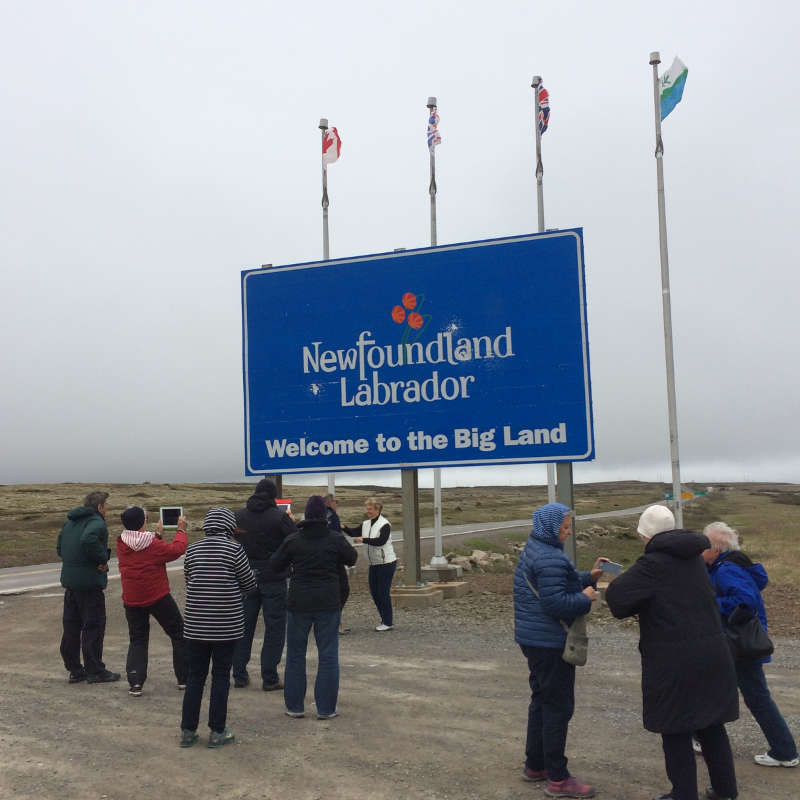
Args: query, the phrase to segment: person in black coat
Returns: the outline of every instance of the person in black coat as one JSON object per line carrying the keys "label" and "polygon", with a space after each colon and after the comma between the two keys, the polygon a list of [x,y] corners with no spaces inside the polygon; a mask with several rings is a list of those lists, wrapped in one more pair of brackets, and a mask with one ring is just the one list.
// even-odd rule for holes
{"label": "person in black coat", "polygon": [[648,508],[640,517],[637,533],[646,543],[645,552],[630,569],[613,580],[606,593],[606,600],[613,615],[620,619],[638,614],[642,668],[643,720],[645,729],[662,734],[667,776],[672,783],[672,790],[653,800],[697,800],[696,766],[691,741],[693,730],[701,743],[712,784],[704,796],[712,800],[737,797],[737,788],[732,755],[724,723],[738,719],[738,695],[734,664],[721,626],[714,593],[701,553],[710,546],[707,536],[686,530],[675,530],[674,517],[668,508],[656,505]]}
{"label": "person in black coat", "polygon": [[269,560],[289,535],[297,530],[293,518],[276,505],[277,487],[272,480],[264,478],[258,483],[254,494],[249,498],[245,507],[236,512],[237,532],[235,537],[244,547],[251,567],[257,575],[258,591],[244,597],[245,629],[244,635],[236,644],[233,660],[234,688],[245,688],[249,683],[248,666],[259,613],[264,615],[264,636],[260,659],[260,669],[263,691],[271,691],[283,688],[277,671],[284,649],[286,630],[287,571],[276,571],[270,567]]}
{"label": "person in black coat", "polygon": [[318,653],[318,668],[314,690],[317,718],[326,719],[338,716],[337,705],[339,683],[338,628],[341,615],[339,574],[341,565],[353,566],[358,554],[341,533],[329,529],[326,520],[326,507],[322,496],[314,495],[307,501],[304,520],[299,524],[299,531],[289,536],[270,560],[270,567],[277,571],[292,569],[288,598],[288,618],[284,697],[287,716],[304,717],[304,702],[306,690],[306,656],[309,633],[313,627]]}

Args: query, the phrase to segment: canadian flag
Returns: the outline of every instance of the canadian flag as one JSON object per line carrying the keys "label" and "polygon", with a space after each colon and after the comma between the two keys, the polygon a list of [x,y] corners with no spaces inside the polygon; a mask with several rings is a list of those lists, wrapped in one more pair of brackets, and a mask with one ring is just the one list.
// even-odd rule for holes
{"label": "canadian flag", "polygon": [[335,162],[339,159],[341,151],[341,140],[336,127],[333,127],[325,132],[322,143],[322,157],[323,165],[331,164]]}

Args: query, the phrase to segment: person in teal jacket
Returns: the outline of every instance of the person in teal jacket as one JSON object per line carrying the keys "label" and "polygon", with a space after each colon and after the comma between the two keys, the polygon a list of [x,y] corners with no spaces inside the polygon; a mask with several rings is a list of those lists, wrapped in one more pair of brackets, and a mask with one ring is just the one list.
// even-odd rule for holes
{"label": "person in teal jacket", "polygon": [[69,673],[69,683],[78,683],[85,680],[89,683],[103,683],[120,680],[120,674],[106,669],[102,656],[106,619],[104,590],[107,584],[108,562],[110,555],[105,517],[108,492],[95,491],[87,495],[83,504],[68,513],[66,522],[58,536],[56,550],[62,560],[61,583],[65,590],[63,616],[63,633],[60,650],[66,668]]}

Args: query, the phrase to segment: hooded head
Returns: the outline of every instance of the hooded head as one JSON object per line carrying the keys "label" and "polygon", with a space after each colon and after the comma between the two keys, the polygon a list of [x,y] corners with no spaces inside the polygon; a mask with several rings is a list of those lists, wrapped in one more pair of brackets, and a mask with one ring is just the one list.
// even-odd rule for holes
{"label": "hooded head", "polygon": [[308,500],[305,507],[305,520],[310,521],[325,521],[327,518],[327,507],[324,498],[318,495],[312,495]]}
{"label": "hooded head", "polygon": [[125,509],[120,516],[121,521],[125,529],[129,531],[139,531],[145,523],[146,516],[143,508],[136,506],[132,506]]}
{"label": "hooded head", "polygon": [[255,494],[260,495],[265,495],[271,499],[276,499],[278,494],[277,489],[277,485],[271,479],[265,478],[256,484]]}
{"label": "hooded head", "polygon": [[537,539],[553,544],[559,542],[559,531],[564,519],[571,511],[567,506],[560,503],[549,503],[533,511],[533,527],[532,536]]}
{"label": "hooded head", "polygon": [[666,507],[662,505],[652,505],[643,512],[639,520],[637,527],[637,533],[649,540],[657,534],[675,529],[675,520],[672,512]]}
{"label": "hooded head", "polygon": [[205,516],[203,524],[203,529],[206,535],[213,534],[224,534],[232,537],[237,525],[235,516],[231,510],[225,507],[212,507]]}

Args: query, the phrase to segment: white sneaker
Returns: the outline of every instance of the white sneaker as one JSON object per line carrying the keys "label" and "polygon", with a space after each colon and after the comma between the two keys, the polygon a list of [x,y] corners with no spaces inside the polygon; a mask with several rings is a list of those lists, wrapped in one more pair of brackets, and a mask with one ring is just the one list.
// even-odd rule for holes
{"label": "white sneaker", "polygon": [[697,739],[693,737],[692,740],[692,744],[694,753],[702,755],[702,747],[700,743]]}
{"label": "white sneaker", "polygon": [[287,709],[285,712],[286,716],[293,718],[303,718],[304,716],[304,712],[297,712],[291,711]]}
{"label": "white sneaker", "polygon": [[393,626],[387,625],[382,623],[375,627],[375,631],[382,632],[392,630]]}
{"label": "white sneaker", "polygon": [[769,767],[788,767],[786,768],[797,767],[800,763],[800,758],[797,757],[791,760],[785,761],[781,761],[773,758],[767,753],[754,755],[754,760],[758,765]]}

